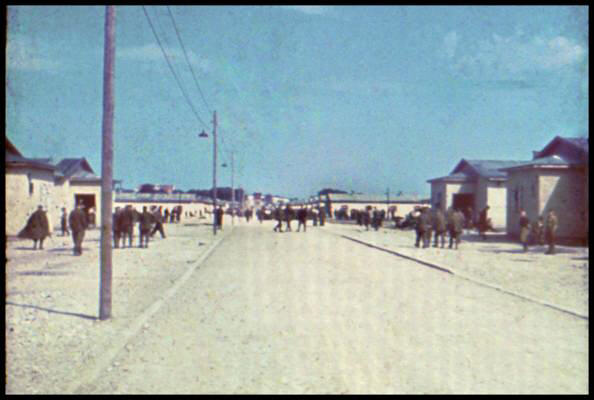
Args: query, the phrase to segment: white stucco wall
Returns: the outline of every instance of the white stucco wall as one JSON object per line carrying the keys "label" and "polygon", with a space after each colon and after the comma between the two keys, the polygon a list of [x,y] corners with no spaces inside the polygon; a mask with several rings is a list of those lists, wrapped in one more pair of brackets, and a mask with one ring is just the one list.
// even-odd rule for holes
{"label": "white stucco wall", "polygon": [[[6,196],[5,205],[5,231],[6,235],[16,235],[24,227],[29,216],[37,209],[38,205],[42,205],[47,212],[51,231],[59,222],[59,216],[55,211],[53,194],[54,184],[54,177],[53,172],[41,170],[24,168],[11,168],[6,170],[5,177],[5,192]],[[29,182],[33,183],[33,193],[29,194]]]}
{"label": "white stucco wall", "polygon": [[557,233],[558,237],[577,238],[585,238],[587,226],[586,219],[587,212],[585,202],[585,183],[586,178],[583,170],[567,169],[568,170],[550,171],[542,171],[539,177],[539,212],[544,215],[553,208],[559,219],[559,227]]}

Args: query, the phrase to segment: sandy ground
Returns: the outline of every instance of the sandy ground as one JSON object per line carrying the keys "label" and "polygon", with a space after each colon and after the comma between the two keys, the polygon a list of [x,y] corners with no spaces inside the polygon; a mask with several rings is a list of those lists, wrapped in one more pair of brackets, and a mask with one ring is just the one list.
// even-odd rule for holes
{"label": "sandy ground", "polygon": [[[384,241],[404,252],[412,244],[410,232],[358,232],[355,226],[310,227],[307,233],[272,233],[272,222],[244,224],[222,231],[222,242],[126,344],[104,368],[98,364],[102,354],[186,272],[214,242],[209,227],[197,225],[165,226],[170,237],[153,241],[149,249],[116,250],[114,257],[114,317],[108,321],[96,321],[98,297],[98,244],[91,231],[84,256],[77,258],[70,256],[70,241],[54,237],[55,247],[42,253],[21,249],[30,242],[8,242],[6,327],[7,339],[7,393],[65,393],[74,386],[77,393],[588,393],[588,321],[542,306],[338,237],[343,233],[380,244]],[[432,256],[424,249],[423,257],[433,257],[460,270],[470,262],[450,262],[461,259],[478,261],[478,266],[466,268],[463,272],[502,284],[520,282],[513,290],[533,290],[530,295],[575,306],[587,303],[587,250],[565,251],[552,261],[540,260],[540,255],[495,252],[515,248],[508,243],[464,243],[458,254]],[[531,284],[529,269],[547,268],[548,274],[538,274]],[[507,267],[523,278],[505,281]],[[549,293],[561,290],[576,293],[553,298]],[[100,366],[99,374],[89,382],[87,372]],[[514,257],[536,257],[534,262],[518,262]],[[566,266],[567,259],[584,268]],[[550,275],[549,284],[540,282]],[[436,254],[447,250],[431,249]]]}

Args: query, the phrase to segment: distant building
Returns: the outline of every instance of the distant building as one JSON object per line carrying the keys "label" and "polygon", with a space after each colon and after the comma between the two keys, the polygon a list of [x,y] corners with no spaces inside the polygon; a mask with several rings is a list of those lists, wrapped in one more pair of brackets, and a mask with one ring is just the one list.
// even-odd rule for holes
{"label": "distant building", "polygon": [[56,167],[48,162],[24,157],[20,152],[6,137],[5,140],[5,235],[16,235],[24,226],[29,216],[41,205],[48,211],[48,218],[50,222],[50,230],[55,225],[59,217],[55,210],[54,183]]}
{"label": "distant building", "polygon": [[490,208],[488,214],[495,228],[502,228],[506,226],[507,198],[507,174],[500,169],[522,164],[526,161],[492,160],[470,160],[462,159],[455,167],[449,175],[428,180],[431,185],[431,204],[433,208],[438,206],[444,211],[451,206],[463,210],[471,207],[473,220],[477,219],[480,212],[488,204]]}
{"label": "distant building", "polygon": [[560,220],[557,235],[562,238],[585,240],[588,236],[589,226],[588,222],[589,216],[588,190],[589,172],[588,164],[589,160],[588,147],[590,141],[586,138],[566,138],[557,136],[541,150],[533,152],[533,160],[501,169],[508,174],[507,211],[507,232],[514,237],[519,235],[519,211],[524,208],[529,219],[533,221],[540,216],[546,216],[549,210],[554,210]]}
{"label": "distant building", "polygon": [[352,209],[361,210],[368,206],[376,207],[379,211],[384,210],[388,212],[390,207],[396,207],[394,216],[404,217],[413,210],[417,206],[425,206],[429,205],[429,199],[416,195],[399,194],[390,196],[386,195],[360,194],[328,193],[328,194],[312,197],[310,200],[310,204],[321,207],[333,217],[336,210],[342,210],[349,215]]}
{"label": "distant building", "polygon": [[56,166],[57,172],[55,182],[55,196],[60,208],[65,206],[69,212],[75,207],[75,205],[82,202],[87,213],[90,208],[95,208],[96,224],[100,226],[101,216],[101,177],[97,176],[88,162],[83,156],[82,158],[66,158],[61,160]]}

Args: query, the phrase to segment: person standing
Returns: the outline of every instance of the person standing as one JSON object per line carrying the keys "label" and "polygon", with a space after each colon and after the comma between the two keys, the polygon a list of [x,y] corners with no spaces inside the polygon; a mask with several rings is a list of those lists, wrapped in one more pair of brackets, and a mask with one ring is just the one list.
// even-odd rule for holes
{"label": "person standing", "polygon": [[169,219],[170,213],[168,208],[165,208],[164,213],[164,218],[163,223],[168,223],[169,221]]}
{"label": "person standing", "polygon": [[285,209],[286,230],[287,232],[291,232],[292,231],[291,226],[291,221],[293,217],[293,211],[290,205],[287,205]]}
{"label": "person standing", "polygon": [[131,248],[133,241],[133,232],[134,224],[136,220],[136,213],[131,205],[126,205],[124,209],[120,218],[120,227],[122,235],[122,248],[125,248],[126,239],[128,239],[128,247]]}
{"label": "person standing", "polygon": [[441,211],[439,204],[438,203],[432,219],[434,232],[434,247],[438,247],[438,239],[441,238],[441,248],[445,247],[446,222],[445,214]]}
{"label": "person standing", "polygon": [[416,228],[416,236],[415,247],[419,247],[421,240],[423,244],[422,248],[425,248],[429,247],[430,239],[430,235],[428,240],[427,230],[430,230],[430,226],[431,222],[429,214],[427,208],[422,208],[418,217]]}
{"label": "person standing", "polygon": [[61,220],[61,224],[62,236],[65,236],[70,234],[70,232],[68,228],[68,217],[66,208],[63,207],[62,210]]}
{"label": "person standing", "polygon": [[520,227],[520,241],[523,247],[524,252],[528,252],[528,240],[530,232],[530,221],[526,214],[525,210],[521,210],[520,215],[519,223]]}
{"label": "person standing", "polygon": [[319,220],[320,226],[325,226],[326,212],[325,208],[321,207],[318,208]]}
{"label": "person standing", "polygon": [[558,220],[556,215],[553,210],[550,210],[547,215],[545,223],[545,238],[548,245],[548,249],[544,254],[551,255],[555,254],[555,245],[556,233],[558,226]]}
{"label": "person standing", "polygon": [[154,216],[148,211],[147,206],[143,206],[143,211],[139,217],[139,247],[148,248],[150,234],[154,220]]}
{"label": "person standing", "polygon": [[84,204],[81,202],[79,202],[76,208],[70,213],[69,218],[69,223],[72,233],[73,243],[74,241],[73,255],[78,256],[82,255],[82,243],[84,239],[85,231],[88,227],[88,223],[87,216],[84,210]]}
{"label": "person standing", "polygon": [[88,220],[89,222],[88,227],[91,228],[95,228],[96,224],[96,215],[94,207],[90,207],[90,208],[88,212]]}
{"label": "person standing", "polygon": [[491,208],[488,205],[480,212],[478,224],[478,228],[480,236],[483,240],[487,240],[486,232],[489,228],[488,214],[488,210]]}
{"label": "person standing", "polygon": [[537,220],[533,222],[532,227],[532,240],[534,244],[543,245],[545,244],[545,239],[544,235],[545,231],[544,226],[544,218],[540,215]]}
{"label": "person standing", "polygon": [[120,226],[122,217],[122,211],[120,207],[116,207],[112,217],[112,225],[114,245],[114,248],[119,248],[119,245],[122,234],[122,231]]}
{"label": "person standing", "polygon": [[152,238],[157,231],[158,231],[163,239],[167,237],[166,236],[164,232],[163,223],[162,209],[161,207],[157,208],[156,206],[153,206],[153,213],[155,224],[154,228],[151,232],[150,235]]}
{"label": "person standing", "polygon": [[32,213],[27,222],[25,227],[19,232],[18,236],[19,238],[32,239],[34,243],[33,249],[37,250],[37,243],[39,240],[39,249],[43,250],[43,242],[46,237],[50,236],[48,219],[42,205],[39,205],[36,211]]}
{"label": "person standing", "polygon": [[301,232],[300,231],[301,226],[303,226],[304,230],[305,233],[306,231],[307,214],[307,210],[304,206],[300,206],[302,207],[297,211],[298,227],[297,232]]}
{"label": "person standing", "polygon": [[223,220],[223,216],[224,212],[221,205],[215,211],[215,225],[217,230],[222,230]]}
{"label": "person standing", "polygon": [[273,212],[274,217],[277,222],[277,223],[273,230],[275,232],[281,232],[282,234],[282,213],[280,207],[276,207]]}
{"label": "person standing", "polygon": [[372,216],[372,226],[375,231],[376,231],[379,229],[380,225],[380,213],[376,206],[373,207]]}
{"label": "person standing", "polygon": [[447,230],[448,228],[450,238],[449,241],[449,248],[451,249],[454,244],[456,251],[460,242],[460,236],[462,232],[464,225],[464,217],[461,211],[450,208],[448,211],[446,218]]}

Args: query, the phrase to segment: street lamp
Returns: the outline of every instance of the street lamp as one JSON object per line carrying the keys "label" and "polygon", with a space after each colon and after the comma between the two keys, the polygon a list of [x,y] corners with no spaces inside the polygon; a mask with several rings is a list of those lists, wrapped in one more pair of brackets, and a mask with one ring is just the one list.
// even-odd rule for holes
{"label": "street lamp", "polygon": [[[213,118],[213,193],[212,197],[213,199],[213,234],[216,235],[217,227],[216,220],[217,202],[216,177],[217,155],[217,143],[216,128],[217,124],[216,111],[214,111]],[[208,134],[204,130],[197,136],[200,138],[208,138]]]}

